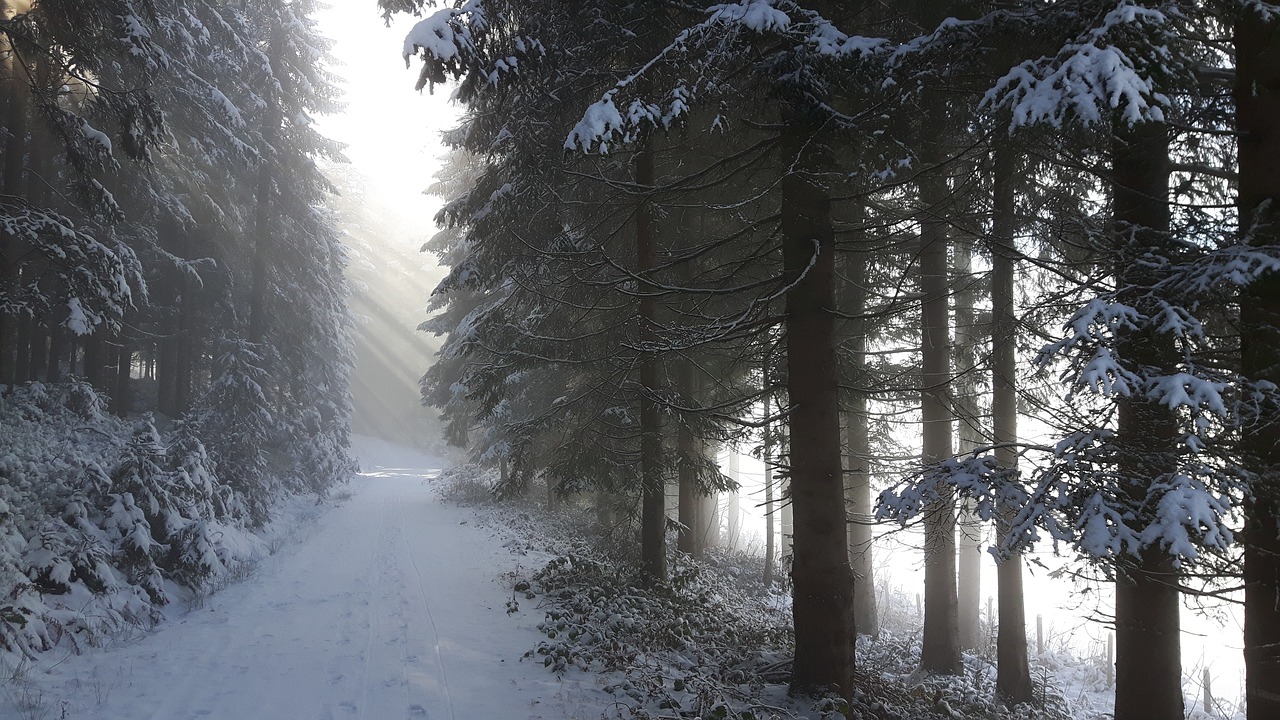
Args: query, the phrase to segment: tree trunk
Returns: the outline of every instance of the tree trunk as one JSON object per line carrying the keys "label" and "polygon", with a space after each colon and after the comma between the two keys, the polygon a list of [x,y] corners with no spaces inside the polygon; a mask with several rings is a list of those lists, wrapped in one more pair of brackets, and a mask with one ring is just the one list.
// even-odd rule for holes
{"label": "tree trunk", "polygon": [[718,493],[712,492],[699,498],[699,510],[698,517],[699,527],[698,532],[700,548],[704,556],[707,548],[720,546],[719,509]]}
{"label": "tree trunk", "polygon": [[679,455],[678,477],[679,491],[678,521],[681,526],[677,539],[677,547],[679,551],[695,557],[703,557],[703,536],[698,532],[701,526],[700,515],[702,501],[696,478],[696,466],[691,456],[697,450],[690,430],[683,421],[678,429],[677,448]]}
{"label": "tree trunk", "polygon": [[90,335],[84,336],[82,340],[83,350],[83,373],[87,382],[98,392],[106,392],[106,373],[105,344],[102,338],[106,331],[100,330]]}
{"label": "tree trunk", "polygon": [[35,381],[47,379],[47,370],[49,335],[47,328],[42,322],[32,320],[31,349],[29,379]]}
{"label": "tree trunk", "polygon": [[[774,512],[775,508],[772,466],[772,445],[770,435],[771,431],[770,424],[766,423],[764,430],[764,439],[762,453],[762,458],[764,465],[763,479],[765,496],[765,530],[766,542],[763,575],[762,581],[766,586],[770,586],[774,583],[776,556],[776,550]],[[768,404],[766,399],[766,412],[768,412]]]}
{"label": "tree trunk", "polygon": [[[15,52],[6,36],[0,43],[7,56],[2,67],[6,81],[4,85],[5,125],[8,135],[4,146],[3,193],[16,197],[24,197],[25,173],[24,159],[27,145],[29,92]],[[10,384],[20,380],[17,374],[18,338],[16,316],[0,313],[0,384]],[[0,232],[0,287],[16,290],[19,284],[17,259],[21,252],[17,238],[6,232]],[[13,16],[12,9],[6,7],[3,13],[7,20]]]}
{"label": "tree trunk", "polygon": [[[680,424],[676,429],[677,479],[680,484],[680,506],[677,511],[680,522],[680,533],[676,538],[676,549],[695,557],[703,556],[705,538],[702,532],[703,493],[699,489],[698,470],[700,455],[698,439],[695,435],[689,418],[680,418]],[[692,407],[696,393],[694,365],[687,357],[681,357],[676,382],[681,385],[678,390],[686,405]]]}
{"label": "tree trunk", "polygon": [[[1150,547],[1129,563],[1122,565],[1116,585],[1116,679],[1115,720],[1180,720],[1183,716],[1180,659],[1179,597],[1172,561],[1162,547]],[[1113,200],[1116,235],[1120,253],[1116,263],[1117,286],[1122,289],[1119,299],[1152,316],[1158,309],[1142,289],[1130,298],[1123,290],[1127,288],[1148,288],[1157,279],[1141,258],[1151,251],[1162,252],[1169,246],[1168,169],[1168,130],[1163,124],[1150,122],[1128,127],[1118,121],[1113,141]],[[1119,399],[1118,438],[1122,489],[1135,507],[1144,502],[1150,484],[1176,467],[1169,453],[1179,433],[1176,418],[1168,409],[1151,400],[1137,396]],[[1171,335],[1148,327],[1123,333],[1117,341],[1118,355],[1134,366],[1169,371],[1178,358]]]}
{"label": "tree trunk", "polygon": [[[956,391],[954,403],[957,422],[958,453],[965,454],[984,444],[986,439],[982,430],[982,411],[978,400],[977,357],[982,338],[977,324],[975,279],[972,275],[972,248],[968,242],[957,242],[955,246],[955,383]],[[967,501],[960,506],[958,529],[958,626],[961,649],[976,650],[982,645],[980,617],[981,601],[981,525],[972,503]]]}
{"label": "tree trunk", "polygon": [[[661,468],[662,458],[662,430],[658,405],[653,395],[658,385],[658,356],[653,348],[643,348],[639,364],[640,402],[640,471],[642,486],[641,538],[641,568],[648,583],[664,583],[667,576],[665,545],[665,486]],[[637,274],[644,278],[657,265],[654,245],[653,212],[650,201],[646,198],[640,201],[636,214]],[[655,302],[648,282],[640,285],[640,316],[642,344],[650,344],[655,328]],[[651,188],[654,183],[654,153],[649,140],[636,154],[636,184],[642,188]]]}
{"label": "tree trunk", "polygon": [[762,386],[764,393],[762,401],[765,418],[761,456],[764,468],[763,479],[765,494],[766,546],[763,580],[766,586],[771,586],[774,580],[777,549],[774,512],[776,508],[773,481],[773,424],[767,420],[773,411],[770,371],[772,359],[771,354],[767,354],[762,366]]}
{"label": "tree trunk", "polygon": [[[918,181],[921,206],[920,267],[920,285],[922,296],[921,350],[922,358],[921,408],[923,445],[922,462],[926,467],[952,457],[952,420],[949,394],[951,381],[948,285],[948,241],[944,210],[949,194],[946,179],[927,168]],[[925,590],[922,666],[927,672],[958,675],[963,670],[958,629],[958,603],[956,583],[956,523],[953,488],[946,484],[940,490],[942,498],[925,507]],[[937,166],[940,154],[934,147],[934,155],[926,160],[926,166]]]}
{"label": "tree trunk", "polygon": [[131,373],[133,352],[125,337],[120,336],[114,371],[111,409],[112,413],[122,418],[127,417],[131,407]]}
{"label": "tree trunk", "polygon": [[[1010,150],[997,145],[994,155],[994,173],[992,273],[992,422],[997,464],[1000,468],[1017,469],[1018,456],[1013,444],[1018,441],[1017,418],[1017,319],[1015,303],[1015,263],[1018,256],[1014,240],[1015,217],[1014,156]],[[1021,553],[1011,553],[997,563],[998,606],[996,695],[1009,707],[1033,701],[1033,692],[1027,648]],[[1000,513],[1000,537],[1004,536],[1011,520],[1010,511],[1002,509]]]}
{"label": "tree trunk", "polygon": [[851,378],[854,385],[845,417],[846,440],[845,448],[848,465],[846,492],[851,518],[849,529],[849,553],[854,579],[854,625],[856,633],[878,637],[879,625],[874,576],[872,546],[873,537],[872,528],[873,509],[870,466],[871,458],[870,430],[866,372],[868,322],[862,316],[866,311],[869,257],[865,247],[865,210],[859,206],[852,221],[855,225],[855,247],[846,264],[845,311],[852,317],[849,362],[852,366]]}
{"label": "tree trunk", "polygon": [[789,477],[779,480],[779,523],[780,559],[786,560],[788,565],[783,569],[789,571],[789,563],[794,554],[793,542],[794,536],[794,516],[791,498],[791,484]]}
{"label": "tree trunk", "polygon": [[[1280,449],[1274,442],[1280,422],[1280,408],[1269,404],[1255,426],[1243,432],[1250,468],[1258,473],[1258,482],[1244,504],[1244,617],[1245,692],[1248,720],[1280,718],[1280,589]],[[1241,227],[1256,246],[1280,245],[1280,128],[1275,123],[1280,114],[1280,19],[1273,15],[1264,20],[1256,9],[1244,9],[1236,27],[1236,98],[1239,182],[1238,209]],[[1245,292],[1241,308],[1242,368],[1246,378],[1280,384],[1280,274],[1271,272],[1255,281]]]}
{"label": "tree trunk", "polygon": [[15,350],[14,373],[14,383],[22,383],[31,380],[33,345],[33,329],[34,321],[31,316],[24,314],[17,317],[15,322],[16,330],[14,344]]}
{"label": "tree trunk", "polygon": [[68,353],[66,338],[66,331],[53,322],[51,317],[48,332],[49,342],[45,376],[48,383],[60,383],[63,378],[63,365]]}
{"label": "tree trunk", "polygon": [[729,492],[726,510],[726,519],[727,547],[731,550],[741,549],[741,506],[740,502],[741,488],[740,460],[736,444],[730,443],[728,447],[728,475],[734,483],[734,488]]}
{"label": "tree trunk", "polygon": [[795,660],[791,689],[793,693],[824,692],[837,687],[845,698],[851,697],[854,665],[852,615],[853,578],[848,559],[838,406],[834,315],[834,243],[829,200],[824,190],[798,173],[787,174],[782,180],[782,222],[784,271],[793,284],[786,294],[786,336],[788,376],[791,492],[795,524],[793,568],[794,592]]}
{"label": "tree trunk", "polygon": [[[677,539],[678,550],[694,557],[701,557],[703,553],[699,516],[701,502],[697,479],[698,444],[688,417],[680,417],[677,429],[677,468],[679,489],[678,510],[678,520],[681,526]],[[681,357],[677,378],[679,393],[685,406],[692,407],[694,403],[694,368],[691,361]]]}
{"label": "tree trunk", "polygon": [[191,406],[197,360],[203,357],[206,338],[196,331],[196,317],[198,310],[198,295],[197,284],[184,273],[180,281],[181,294],[180,309],[178,316],[174,376],[173,417],[182,417]]}

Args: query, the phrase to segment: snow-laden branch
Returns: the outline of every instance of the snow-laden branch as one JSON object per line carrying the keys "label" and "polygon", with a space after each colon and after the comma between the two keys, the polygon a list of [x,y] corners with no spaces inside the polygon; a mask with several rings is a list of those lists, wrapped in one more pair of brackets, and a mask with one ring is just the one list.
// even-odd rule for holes
{"label": "snow-laden branch", "polygon": [[445,64],[456,62],[461,57],[475,52],[477,36],[489,28],[482,0],[470,0],[460,7],[441,9],[415,24],[404,39],[402,53],[407,68],[412,57],[421,53],[425,61],[434,61]]}
{"label": "snow-laden branch", "polygon": [[715,5],[707,9],[705,19],[679,32],[674,40],[636,70],[618,82],[588,108],[565,140],[564,149],[587,152],[594,148],[606,153],[613,144],[634,142],[641,132],[651,128],[669,128],[688,114],[698,96],[699,87],[718,85],[715,78],[703,76],[693,84],[680,79],[660,100],[640,97],[625,103],[621,96],[657,67],[683,57],[695,57],[695,64],[710,66],[727,59],[721,49],[744,37],[771,36],[786,40],[822,58],[833,60],[872,55],[887,47],[888,40],[847,35],[818,13],[801,7],[791,0],[741,0],[741,2]]}
{"label": "snow-laden branch", "polygon": [[[1138,68],[1129,54],[1115,44],[1113,36],[1121,31],[1152,36],[1162,35],[1169,18],[1159,10],[1139,6],[1126,0],[1109,12],[1098,25],[1063,47],[1055,57],[1026,61],[1011,69],[985,95],[982,105],[993,107],[1007,107],[1011,112],[1013,127],[1042,124],[1058,127],[1072,119],[1087,125],[1106,121],[1116,113],[1127,124],[1164,120],[1163,107],[1170,105],[1170,99],[1156,89],[1156,80]],[[1167,54],[1167,49],[1156,47],[1156,55]]]}

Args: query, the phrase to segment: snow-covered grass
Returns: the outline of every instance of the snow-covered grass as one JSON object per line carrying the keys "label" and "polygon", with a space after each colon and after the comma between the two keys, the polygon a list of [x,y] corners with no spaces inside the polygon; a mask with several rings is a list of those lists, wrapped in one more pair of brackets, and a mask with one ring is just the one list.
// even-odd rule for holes
{"label": "snow-covered grass", "polygon": [[[436,457],[358,437],[356,447],[364,473],[325,503],[297,495],[275,509],[273,523],[251,535],[257,561],[231,566],[204,595],[173,593],[153,633],[147,625],[125,625],[90,648],[63,637],[55,649],[32,660],[11,653],[0,679],[0,717],[27,720],[64,717],[121,720],[164,717],[263,720],[285,717],[453,717],[664,719],[677,717],[834,720],[841,717],[909,720],[940,717],[939,696],[962,718],[1101,720],[1111,705],[1103,660],[1070,655],[1064,634],[1050,634],[1045,653],[1033,657],[1038,706],[1007,711],[992,702],[994,671],[990,648],[966,657],[965,675],[945,679],[918,675],[919,635],[915,603],[904,592],[890,593],[879,638],[859,638],[857,691],[851,708],[832,698],[806,699],[787,696],[791,649],[788,588],[763,584],[759,558],[717,551],[699,563],[673,554],[671,584],[650,591],[637,581],[632,530],[624,523],[605,523],[594,511],[570,501],[554,512],[535,501],[492,502],[493,473],[465,467],[440,472]],[[1233,718],[1233,713],[1199,714],[1188,701],[1190,719]]]}
{"label": "snow-covered grass", "polygon": [[0,585],[0,704],[35,718],[40,692],[25,681],[27,669],[45,654],[77,654],[130,639],[193,607],[200,607],[211,594],[248,576],[257,562],[284,546],[319,512],[317,488],[328,488],[333,479],[316,477],[308,492],[277,479],[268,499],[271,521],[257,527],[247,521],[243,499],[219,472],[193,423],[177,423],[161,433],[148,415],[130,421],[107,414],[102,399],[88,384],[75,380],[54,386],[36,383],[0,390]]}
{"label": "snow-covered grass", "polygon": [[[497,478],[491,471],[464,467],[445,472],[438,490],[447,501],[468,504],[486,527],[506,538],[506,546],[534,563],[528,570],[510,577],[509,612],[540,612],[542,638],[526,655],[560,677],[595,675],[615,701],[606,718],[733,717],[821,718],[834,717],[899,718],[945,717],[937,701],[943,699],[956,717],[1040,720],[1102,720],[1110,717],[1114,689],[1107,678],[1105,652],[1081,655],[1067,634],[1048,629],[1043,653],[1030,648],[1035,704],[1007,710],[993,698],[996,674],[993,627],[985,626],[986,647],[965,655],[965,674],[953,678],[920,674],[920,617],[909,593],[882,591],[882,632],[875,638],[860,636],[857,649],[858,689],[852,709],[830,700],[797,700],[786,695],[792,645],[788,588],[763,586],[760,558],[714,550],[704,562],[672,552],[671,583],[658,589],[645,589],[635,572],[635,545],[626,523],[602,526],[593,510],[570,502],[552,512],[542,502],[524,499],[496,503],[487,492]],[[1188,681],[1187,710],[1189,720],[1237,720],[1240,711],[1216,701],[1214,713],[1202,712],[1195,682]]]}

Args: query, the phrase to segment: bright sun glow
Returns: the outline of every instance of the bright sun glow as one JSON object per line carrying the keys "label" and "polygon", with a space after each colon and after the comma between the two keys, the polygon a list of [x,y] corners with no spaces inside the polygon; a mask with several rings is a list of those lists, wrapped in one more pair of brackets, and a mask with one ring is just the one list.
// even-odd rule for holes
{"label": "bright sun glow", "polygon": [[403,37],[414,19],[402,17],[389,28],[384,25],[373,1],[330,7],[317,16],[324,34],[333,41],[332,51],[340,64],[333,70],[344,79],[346,105],[344,113],[319,119],[318,124],[326,135],[347,144],[347,155],[351,162],[347,172],[357,174],[360,191],[371,211],[394,216],[396,225],[406,239],[418,242],[434,233],[432,218],[440,204],[438,199],[422,195],[438,167],[443,150],[439,134],[457,123],[457,109],[447,102],[447,93],[432,95],[412,91],[417,69],[407,69],[400,54]]}

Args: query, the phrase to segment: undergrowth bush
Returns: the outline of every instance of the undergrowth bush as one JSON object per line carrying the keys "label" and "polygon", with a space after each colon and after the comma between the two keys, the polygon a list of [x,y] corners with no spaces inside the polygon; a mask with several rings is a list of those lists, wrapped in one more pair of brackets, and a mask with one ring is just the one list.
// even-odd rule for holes
{"label": "undergrowth bush", "polygon": [[[835,697],[792,698],[788,694],[794,648],[789,590],[785,583],[763,584],[761,559],[712,549],[705,560],[695,560],[670,549],[670,580],[666,584],[646,589],[636,573],[634,528],[626,524],[602,525],[592,512],[569,502],[560,512],[529,506],[529,500],[507,500],[489,505],[479,517],[492,528],[509,536],[506,546],[517,554],[543,558],[534,568],[512,575],[508,612],[519,612],[533,602],[544,617],[537,627],[544,637],[525,655],[559,676],[595,672],[615,703],[605,717],[650,720],[698,717],[743,720],[782,718],[884,720],[951,718],[1010,720],[1070,720],[1073,716],[1061,690],[1045,682],[1037,705],[1006,709],[994,700],[994,666],[982,657],[966,656],[966,674],[952,678],[919,674],[919,633],[886,631],[877,639],[859,637],[856,676],[852,704]],[[458,492],[458,488],[485,487],[485,481],[461,469],[449,474],[441,492],[446,498],[493,499],[489,494]],[[909,623],[886,622],[887,627],[909,627]]]}
{"label": "undergrowth bush", "polygon": [[[162,434],[148,415],[132,422],[109,415],[100,396],[85,382],[75,380],[61,384],[0,387],[0,573],[0,661],[13,665],[63,643],[75,650],[131,628],[148,627],[161,619],[161,607],[178,597],[199,598],[266,546],[253,531],[281,495],[255,497],[253,503],[221,476],[219,466],[204,444],[212,425],[206,422],[179,422]],[[342,470],[345,456],[337,447],[329,449],[338,457],[320,460],[333,471],[312,482],[328,486]]]}

